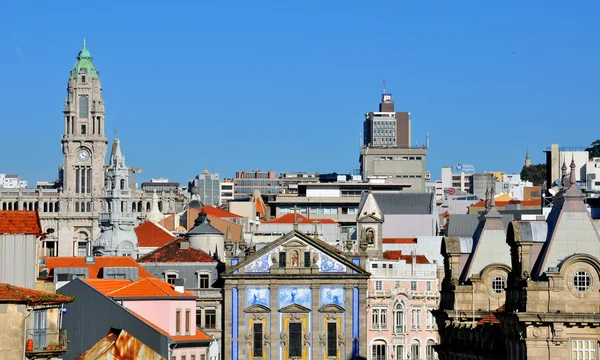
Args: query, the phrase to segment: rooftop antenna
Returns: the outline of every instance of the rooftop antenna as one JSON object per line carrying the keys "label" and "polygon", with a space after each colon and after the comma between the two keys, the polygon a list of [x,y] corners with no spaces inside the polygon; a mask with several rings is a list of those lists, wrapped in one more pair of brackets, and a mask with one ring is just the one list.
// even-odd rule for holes
{"label": "rooftop antenna", "polygon": [[428,150],[429,146],[429,134],[427,131],[426,136],[426,147]]}
{"label": "rooftop antenna", "polygon": [[383,84],[383,93],[386,94],[386,82],[384,79]]}

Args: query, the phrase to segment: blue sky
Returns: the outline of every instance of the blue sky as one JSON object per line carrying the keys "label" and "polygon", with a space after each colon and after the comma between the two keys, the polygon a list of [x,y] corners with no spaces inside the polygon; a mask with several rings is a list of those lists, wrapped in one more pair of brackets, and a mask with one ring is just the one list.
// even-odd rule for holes
{"label": "blue sky", "polygon": [[2,123],[0,173],[17,173],[30,182],[55,179],[62,158],[60,139],[63,130],[62,109],[68,75],[85,36],[101,78],[107,112],[105,129],[110,140],[116,130],[129,166],[143,169],[137,181],[163,176],[183,183],[205,169],[231,177],[236,170],[267,169],[278,171],[348,172],[358,167],[359,139],[365,112],[376,110],[385,79],[399,111],[411,111],[413,142],[424,143],[427,131],[431,137],[426,167],[439,179],[441,166],[462,163],[475,165],[477,170],[520,172],[526,148],[530,149],[533,162],[544,162],[543,150],[556,140],[563,146],[585,147],[600,136],[597,130],[599,116],[600,52],[599,2],[527,1],[502,2],[480,1],[379,2],[333,1],[234,1],[222,2],[190,1],[168,2],[158,1],[69,2],[3,2],[0,6],[0,116]]}

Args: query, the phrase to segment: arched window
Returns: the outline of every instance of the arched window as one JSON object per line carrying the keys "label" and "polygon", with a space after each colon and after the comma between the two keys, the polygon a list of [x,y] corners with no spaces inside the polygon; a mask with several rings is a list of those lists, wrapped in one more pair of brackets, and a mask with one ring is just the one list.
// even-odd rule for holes
{"label": "arched window", "polygon": [[576,290],[580,292],[584,292],[588,290],[591,286],[591,276],[587,271],[583,270],[580,270],[575,273],[573,280],[573,284]]}
{"label": "arched window", "polygon": [[387,354],[387,345],[384,341],[380,340],[378,340],[373,343],[372,348],[372,355],[371,359],[374,360],[386,360],[388,359]]}
{"label": "arched window", "polygon": [[495,293],[499,294],[503,292],[506,286],[506,283],[504,278],[500,276],[496,276],[492,281],[492,289]]}
{"label": "arched window", "polygon": [[88,104],[88,97],[86,96],[80,96],[79,99],[79,117],[82,118],[87,118],[88,116],[89,109]]}
{"label": "arched window", "polygon": [[57,201],[55,204],[55,212],[59,212],[60,210],[60,203]]}
{"label": "arched window", "polygon": [[400,302],[398,303],[397,303],[394,309],[394,332],[397,333],[406,333],[405,311],[404,303]]}
{"label": "arched window", "polygon": [[146,204],[146,211],[149,212],[151,208],[151,204],[152,203],[148,202]]}
{"label": "arched window", "polygon": [[435,341],[431,339],[428,339],[426,345],[426,360],[432,360],[436,359],[436,354],[434,349],[434,345],[436,345]]}
{"label": "arched window", "polygon": [[43,212],[48,212],[48,203],[44,202],[43,205]]}
{"label": "arched window", "polygon": [[126,180],[122,179],[120,181],[120,190],[125,190],[125,181]]}
{"label": "arched window", "polygon": [[410,358],[413,359],[420,359],[420,342],[416,339],[412,341],[411,346],[411,351]]}
{"label": "arched window", "polygon": [[395,359],[399,359],[400,360],[404,359],[404,346],[402,345],[397,345],[395,349]]}

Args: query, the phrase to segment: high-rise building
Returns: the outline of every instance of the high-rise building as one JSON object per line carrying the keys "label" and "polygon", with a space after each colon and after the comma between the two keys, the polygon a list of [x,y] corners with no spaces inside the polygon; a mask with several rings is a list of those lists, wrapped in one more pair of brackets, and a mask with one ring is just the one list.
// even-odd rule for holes
{"label": "high-rise building", "polygon": [[277,178],[277,172],[257,170],[253,171],[240,171],[236,172],[236,177],[234,180],[235,199],[248,199],[253,195],[255,190],[257,190],[263,195],[278,195],[281,191],[281,180]]}
{"label": "high-rise building", "polygon": [[408,112],[395,112],[392,96],[384,91],[378,112],[371,112],[367,114],[364,123],[364,138],[360,155],[360,168],[363,181],[376,182],[382,182],[406,185],[408,191],[425,192],[426,172],[425,167],[427,148],[427,142],[422,146],[411,147],[411,127]]}
{"label": "high-rise building", "polygon": [[392,98],[392,94],[383,93],[378,112],[370,112],[366,114],[366,118],[364,122],[364,147],[381,147],[392,146],[409,147],[411,143],[411,125],[409,117],[410,112],[396,112],[394,108],[394,102]]}
{"label": "high-rise building", "polygon": [[220,204],[220,181],[218,173],[210,173],[206,170],[205,172],[196,176],[193,180],[189,181],[188,186],[188,191],[191,192],[193,187],[198,187],[198,195],[202,204],[214,206]]}
{"label": "high-rise building", "polygon": [[224,178],[222,182],[220,184],[220,204],[222,204],[234,199],[234,191],[235,193],[234,186],[235,188],[234,179],[232,178]]}

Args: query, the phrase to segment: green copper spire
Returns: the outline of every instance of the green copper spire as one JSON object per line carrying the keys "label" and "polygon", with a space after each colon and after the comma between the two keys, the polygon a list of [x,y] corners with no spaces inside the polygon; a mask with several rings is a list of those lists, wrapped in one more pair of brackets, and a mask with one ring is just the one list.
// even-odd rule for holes
{"label": "green copper spire", "polygon": [[92,62],[92,57],[86,46],[86,42],[85,37],[83,41],[83,46],[77,57],[77,61],[72,70],[72,75],[79,75],[82,73],[82,69],[86,69],[87,75],[96,75],[97,73],[96,69]]}

